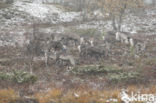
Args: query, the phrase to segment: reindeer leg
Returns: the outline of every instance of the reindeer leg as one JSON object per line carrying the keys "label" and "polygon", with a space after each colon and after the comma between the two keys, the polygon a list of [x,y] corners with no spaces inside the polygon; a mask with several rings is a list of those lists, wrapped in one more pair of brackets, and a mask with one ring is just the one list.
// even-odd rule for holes
{"label": "reindeer leg", "polygon": [[34,57],[32,55],[30,58],[29,66],[30,70],[30,74],[34,73],[33,72],[32,67],[33,69],[32,64],[33,66],[33,61]]}
{"label": "reindeer leg", "polygon": [[47,70],[48,68],[48,53],[49,52],[45,51],[45,63]]}

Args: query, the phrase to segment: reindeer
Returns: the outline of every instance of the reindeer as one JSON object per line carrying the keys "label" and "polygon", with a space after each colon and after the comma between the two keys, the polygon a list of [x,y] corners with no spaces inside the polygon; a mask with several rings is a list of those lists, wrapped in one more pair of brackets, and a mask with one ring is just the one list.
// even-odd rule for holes
{"label": "reindeer", "polygon": [[122,43],[129,44],[130,39],[129,35],[130,37],[130,33],[122,32],[118,32],[114,35],[116,35],[116,40],[121,42]]}
{"label": "reindeer", "polygon": [[77,46],[78,45],[80,41],[80,37],[78,35],[74,34],[63,34],[61,39],[61,43],[62,41],[65,45],[70,46],[72,45],[70,44],[74,44],[74,46]]}
{"label": "reindeer", "polygon": [[91,47],[84,47],[81,49],[80,56],[83,57],[87,57],[85,56],[89,57],[92,57],[97,59],[101,58],[106,57],[106,50],[103,48],[99,47],[95,47],[89,46]]}
{"label": "reindeer", "polygon": [[145,34],[144,36],[142,33],[142,36],[137,35],[139,34],[135,34],[131,36],[130,37],[130,41],[129,39],[130,46],[135,48],[136,50],[136,52],[137,54],[141,52],[145,52],[147,43],[146,40]]}
{"label": "reindeer", "polygon": [[115,33],[112,31],[108,31],[106,35],[103,36],[105,37],[102,37],[105,44],[108,44],[116,42],[115,41]]}
{"label": "reindeer", "polygon": [[67,66],[69,68],[71,66],[75,67],[75,61],[72,55],[66,55],[68,56],[60,55],[59,55],[56,60],[56,65],[65,66]]}

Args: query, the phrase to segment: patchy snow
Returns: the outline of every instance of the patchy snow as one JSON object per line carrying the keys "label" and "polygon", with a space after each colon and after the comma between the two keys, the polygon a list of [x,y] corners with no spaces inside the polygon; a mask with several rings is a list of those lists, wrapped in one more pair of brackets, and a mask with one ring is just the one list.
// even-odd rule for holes
{"label": "patchy snow", "polygon": [[34,0],[33,2],[38,4],[42,4],[42,0]]}
{"label": "patchy snow", "polygon": [[114,103],[117,103],[119,101],[117,99],[111,98],[107,100],[106,103],[112,103],[110,102]]}
{"label": "patchy snow", "polygon": [[[151,9],[144,11],[142,15],[140,16],[130,13],[125,16],[123,22],[121,26],[121,31],[125,32],[134,33],[140,33],[155,34],[156,30],[156,8],[151,10]],[[108,31],[113,29],[112,26],[111,21],[107,20],[109,21],[93,21],[83,24],[79,25],[79,27],[77,28],[86,29],[91,28],[95,28],[99,30],[103,30]]]}
{"label": "patchy snow", "polygon": [[[55,5],[51,4],[43,4],[39,1],[41,0],[36,0],[35,2],[31,3],[19,1],[15,2],[13,5],[9,7],[4,9],[0,9],[0,17],[1,21],[0,30],[1,35],[5,35],[7,34],[12,37],[10,39],[8,36],[8,41],[5,40],[5,44],[13,43],[15,44],[15,42],[19,41],[19,43],[16,43],[17,44],[23,43],[24,38],[23,34],[28,31],[23,25],[23,27],[20,25],[27,24],[25,25],[32,24],[34,20],[41,23],[49,23],[58,25],[60,26],[56,28],[52,28],[48,27],[49,28],[42,28],[44,29],[44,33],[48,32],[52,33],[53,32],[64,32],[65,27],[61,26],[59,24],[71,22],[76,21],[80,21],[82,20],[82,16],[80,12],[66,12],[61,8]],[[145,32],[150,34],[156,32],[156,8],[155,8],[151,10],[146,10],[142,17],[138,17],[134,15],[130,14],[128,14],[125,18],[122,27],[122,31],[134,33],[141,32]],[[94,28],[101,32],[106,31],[112,30],[111,21],[106,21],[100,20],[102,21],[94,21],[86,22],[83,24],[78,25],[75,27],[85,29]],[[102,14],[98,10],[93,13],[98,16]],[[0,45],[4,45],[1,42]],[[16,27],[16,31],[14,30]],[[31,33],[31,31],[28,32]]]}
{"label": "patchy snow", "polygon": [[60,21],[65,22],[70,22],[74,20],[74,19],[78,19],[80,15],[80,12],[66,12],[59,14]]}
{"label": "patchy snow", "polygon": [[[2,9],[0,9],[0,16],[1,22],[0,31],[1,35],[4,35],[5,39],[1,40],[0,41],[0,46],[6,46],[8,45],[13,46],[17,45],[22,46],[24,42],[23,43],[24,39],[25,39],[23,34],[27,32],[28,32],[27,27],[27,26],[31,25],[34,21],[35,20],[36,22],[45,23],[58,24],[60,23],[71,22],[75,20],[79,20],[80,16],[79,18],[80,13],[78,12],[66,12],[62,9],[59,8],[55,5],[49,4],[51,5],[46,4],[42,4],[39,0],[37,0],[32,3],[24,2],[20,1],[16,1],[14,4],[9,7]],[[64,31],[63,28],[59,27],[61,28],[53,29],[49,28],[47,32],[62,32]],[[20,26],[24,24],[26,26]],[[29,33],[33,32],[29,30]],[[44,31],[46,32],[45,29]],[[9,36],[6,36],[7,35]]]}
{"label": "patchy snow", "polygon": [[42,20],[45,19],[52,18],[50,19],[52,23],[65,22],[70,22],[74,20],[76,18],[77,20],[80,14],[79,12],[65,12],[59,8],[58,8],[54,5],[49,5],[36,2],[30,3],[21,2],[18,2],[14,3],[14,6],[18,8],[18,10],[25,12],[34,17],[36,17]]}
{"label": "patchy snow", "polygon": [[52,13],[56,12],[58,13],[61,11],[59,9],[54,6],[53,5],[49,6],[39,3],[33,2],[35,3],[29,3],[17,2],[13,5],[16,7],[18,7],[19,10],[25,12],[26,12],[32,16],[37,17],[41,19],[45,18],[46,16],[49,12],[54,12]]}

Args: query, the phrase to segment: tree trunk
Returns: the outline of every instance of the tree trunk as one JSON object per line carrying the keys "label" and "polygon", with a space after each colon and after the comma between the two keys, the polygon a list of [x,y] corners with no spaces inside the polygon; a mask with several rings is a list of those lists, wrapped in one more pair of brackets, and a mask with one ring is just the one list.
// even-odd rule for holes
{"label": "tree trunk", "polygon": [[122,18],[123,14],[122,12],[121,15],[119,17],[118,27],[117,30],[120,31],[121,30],[122,20],[123,22]]}
{"label": "tree trunk", "polygon": [[123,19],[124,18],[122,18],[125,12],[126,6],[127,8],[126,3],[122,9],[121,9],[119,17],[118,25],[117,30],[120,31]]}
{"label": "tree trunk", "polygon": [[114,15],[111,15],[112,23],[113,30],[117,30],[116,24],[115,17]]}

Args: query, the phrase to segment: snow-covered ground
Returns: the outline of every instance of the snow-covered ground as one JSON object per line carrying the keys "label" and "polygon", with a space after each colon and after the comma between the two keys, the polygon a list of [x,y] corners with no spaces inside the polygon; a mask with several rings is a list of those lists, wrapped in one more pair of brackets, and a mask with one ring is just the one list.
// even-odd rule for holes
{"label": "snow-covered ground", "polygon": [[[65,11],[62,7],[57,6],[53,4],[43,4],[40,2],[36,1],[32,3],[27,2],[23,2],[18,0],[16,2],[9,7],[1,9],[0,10],[0,17],[1,21],[0,28],[0,32],[3,37],[5,37],[9,40],[3,39],[0,40],[0,45],[9,45],[22,44],[24,39],[23,33],[30,32],[32,31],[25,29],[28,27],[24,26],[20,26],[24,24],[28,26],[34,22],[41,23],[46,23],[57,24],[70,22],[77,21],[81,21],[82,19],[81,12],[70,12]],[[144,12],[143,16],[139,17],[132,14],[128,14],[125,18],[122,27],[122,31],[124,31],[134,33],[138,32],[155,33],[156,31],[156,8],[147,10]],[[88,29],[89,28],[95,28],[98,30],[103,32],[103,30],[105,31],[112,30],[111,21],[104,21],[100,20],[102,21],[94,21],[86,22],[82,24],[79,25],[77,24],[76,28]],[[57,32],[63,32],[62,30],[67,27],[59,26],[61,27],[57,27]],[[56,31],[51,28],[48,28],[44,29],[49,31],[47,32],[52,32]],[[10,36],[7,36],[12,38],[7,38],[7,37],[6,34]]]}
{"label": "snow-covered ground", "polygon": [[34,3],[25,3],[25,4],[21,2],[17,2],[14,4],[14,8],[15,7],[19,8],[17,9],[23,12],[25,12],[31,15],[32,16],[40,18],[42,18],[46,17],[47,12],[48,14],[48,9],[46,8],[42,5]]}
{"label": "snow-covered ground", "polygon": [[50,23],[55,24],[60,23],[71,22],[76,19],[77,20],[79,20],[80,13],[78,12],[66,12],[58,7],[54,5],[43,4],[39,2],[36,1],[32,3],[25,2],[19,1],[17,1],[9,7],[2,9],[0,9],[0,16],[1,22],[0,26],[1,36],[2,34],[5,38],[7,33],[11,38],[7,38],[3,39],[0,40],[0,46],[5,45],[9,45],[14,46],[12,45],[18,44],[22,45],[24,38],[23,34],[27,32],[28,30],[25,28],[27,27],[20,26],[24,24],[27,25],[34,23],[32,22],[43,23]]}
{"label": "snow-covered ground", "polygon": [[[154,34],[156,33],[156,7],[152,9],[149,9],[145,10],[141,16],[138,16],[134,14],[130,14],[130,13],[125,16],[123,20],[122,26],[121,27],[121,31],[133,33],[139,33]],[[111,21],[93,21],[83,24],[79,25],[78,28],[85,29],[91,28],[95,28],[100,31],[102,31],[102,29],[106,31],[112,30],[113,29],[111,23]]]}
{"label": "snow-covered ground", "polygon": [[[66,12],[63,10],[59,8],[54,5],[49,5],[36,2],[31,3],[19,2],[15,2],[14,5],[14,7],[23,12],[25,12],[29,14],[30,16],[40,18],[38,19],[44,20],[42,19],[47,19],[47,15],[48,17],[51,16],[53,15],[51,14],[56,14],[58,18],[57,17],[58,22],[70,22],[77,17],[79,17],[80,13],[76,12]],[[51,18],[53,18],[52,16]],[[56,20],[55,21],[56,23]]]}

